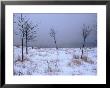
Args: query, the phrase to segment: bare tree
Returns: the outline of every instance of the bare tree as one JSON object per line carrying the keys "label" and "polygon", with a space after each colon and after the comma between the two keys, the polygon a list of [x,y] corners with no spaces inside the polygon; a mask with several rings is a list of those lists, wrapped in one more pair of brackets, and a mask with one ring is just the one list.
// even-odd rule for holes
{"label": "bare tree", "polygon": [[[17,23],[18,28],[20,32],[21,33],[16,34],[19,35],[21,37],[21,41],[22,45],[21,43],[22,47],[22,62],[23,60],[23,53],[24,49],[23,51],[24,43],[23,45],[24,41],[26,45],[26,54],[28,54],[28,42],[34,39],[36,37],[35,33],[36,35],[36,29],[34,29],[38,26],[37,25],[33,25],[32,22],[29,22],[30,19],[27,19],[25,15],[24,17],[21,13],[20,17],[18,17],[16,21],[13,22],[16,23]],[[15,16],[15,15],[14,14],[14,16]]]}
{"label": "bare tree", "polygon": [[90,26],[83,24],[82,33],[83,42],[82,46],[82,50],[81,53],[82,51],[81,58],[81,60],[84,53],[84,49],[86,45],[86,40],[87,38],[90,34],[92,30],[92,28]]}
{"label": "bare tree", "polygon": [[50,30],[50,35],[54,40],[54,42],[55,44],[57,50],[58,48],[56,41],[56,33],[54,29],[52,27]]}
{"label": "bare tree", "polygon": [[25,28],[25,36],[26,42],[25,40],[26,48],[26,54],[28,54],[28,42],[32,41],[33,39],[37,37],[36,34],[37,31],[36,28],[38,29],[38,25],[34,25],[30,22],[28,22],[24,25],[26,25]]}
{"label": "bare tree", "polygon": [[[23,60],[23,45],[25,34],[25,21],[22,15],[22,13],[18,19],[16,19],[18,20],[13,22],[16,23],[17,23],[18,28],[20,32],[21,41],[22,45],[21,43],[22,49],[22,62]],[[17,33],[17,35],[18,35],[18,34]]]}

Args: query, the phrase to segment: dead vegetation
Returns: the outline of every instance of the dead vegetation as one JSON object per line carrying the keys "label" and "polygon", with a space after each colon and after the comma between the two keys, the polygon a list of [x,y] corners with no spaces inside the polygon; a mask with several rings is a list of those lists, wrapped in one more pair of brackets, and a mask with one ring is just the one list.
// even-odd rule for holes
{"label": "dead vegetation", "polygon": [[57,58],[56,60],[52,60],[48,61],[47,59],[46,63],[47,62],[48,69],[47,67],[46,73],[50,75],[54,75],[52,74],[57,75],[58,72],[60,72],[59,65],[59,60]]}
{"label": "dead vegetation", "polygon": [[79,66],[83,64],[83,62],[89,63],[90,64],[94,64],[94,61],[90,59],[90,58],[85,55],[81,56],[83,57],[81,59],[79,55],[73,55],[73,57],[69,63],[68,62],[68,66]]}
{"label": "dead vegetation", "polygon": [[83,61],[86,62],[90,64],[94,64],[94,61],[93,61],[88,57],[85,55],[83,55],[82,58]]}
{"label": "dead vegetation", "polygon": [[23,62],[21,58],[22,58],[19,54],[17,58],[14,62],[17,63],[22,63],[20,62],[25,63],[26,61],[30,61],[28,57],[24,56],[22,57],[24,57]]}
{"label": "dead vegetation", "polygon": [[68,66],[80,66],[82,63],[81,59],[72,59],[68,64]]}

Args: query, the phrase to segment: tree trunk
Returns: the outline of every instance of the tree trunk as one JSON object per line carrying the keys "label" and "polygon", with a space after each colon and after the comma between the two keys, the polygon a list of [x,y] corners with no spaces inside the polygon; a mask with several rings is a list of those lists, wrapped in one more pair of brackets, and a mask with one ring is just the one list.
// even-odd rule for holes
{"label": "tree trunk", "polygon": [[83,52],[83,47],[82,50],[81,59],[82,59],[84,51]]}
{"label": "tree trunk", "polygon": [[26,54],[28,54],[28,50],[27,41],[27,30],[26,32]]}
{"label": "tree trunk", "polygon": [[23,37],[22,39],[22,62],[23,60]]}
{"label": "tree trunk", "polygon": [[56,42],[55,40],[56,49],[58,49]]}
{"label": "tree trunk", "polygon": [[54,36],[54,42],[56,46],[56,49],[58,49],[57,43],[56,42],[56,38]]}
{"label": "tree trunk", "polygon": [[81,59],[82,59],[84,52],[85,42],[85,38],[84,41],[82,48],[82,52],[81,50],[82,54],[81,55]]}

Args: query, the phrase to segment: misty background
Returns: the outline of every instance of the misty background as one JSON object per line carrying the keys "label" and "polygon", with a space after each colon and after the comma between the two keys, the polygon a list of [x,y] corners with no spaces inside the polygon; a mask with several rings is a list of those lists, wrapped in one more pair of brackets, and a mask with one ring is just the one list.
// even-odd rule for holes
{"label": "misty background", "polygon": [[[94,25],[97,25],[97,14],[95,13],[22,13],[23,17],[29,18],[29,19],[32,23],[33,24],[37,24],[38,26],[38,28],[36,28],[37,32],[36,35],[37,37],[33,39],[33,40],[28,43],[28,46],[32,46],[42,48],[55,48],[55,46],[54,41],[52,37],[50,37],[49,32],[50,34],[50,29],[53,28],[55,30],[56,34],[56,40],[58,48],[74,48],[81,47],[83,42],[82,32],[83,24],[87,25],[93,29],[90,34],[87,38],[86,43],[87,47],[96,47],[97,45],[97,28],[94,28]],[[14,23],[13,24],[13,40],[14,42],[12,43],[16,46],[21,46],[21,39],[19,33],[19,31],[17,23],[18,22]],[[19,13],[14,13],[13,16],[13,20],[14,22],[17,21],[18,17],[20,17],[21,14]]]}

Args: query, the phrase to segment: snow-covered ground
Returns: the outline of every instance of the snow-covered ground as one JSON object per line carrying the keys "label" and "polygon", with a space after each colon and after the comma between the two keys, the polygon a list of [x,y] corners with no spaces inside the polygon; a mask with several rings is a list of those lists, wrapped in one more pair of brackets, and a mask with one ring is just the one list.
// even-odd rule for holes
{"label": "snow-covered ground", "polygon": [[79,48],[60,48],[57,50],[54,48],[42,48],[38,49],[36,48],[32,49],[31,47],[28,47],[28,53],[26,56],[25,49],[24,47],[24,60],[22,63],[21,58],[21,47],[18,47],[14,46],[14,75],[96,75],[97,73],[97,48],[87,48],[84,56],[83,59],[80,59],[81,55],[81,49]]}

